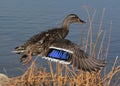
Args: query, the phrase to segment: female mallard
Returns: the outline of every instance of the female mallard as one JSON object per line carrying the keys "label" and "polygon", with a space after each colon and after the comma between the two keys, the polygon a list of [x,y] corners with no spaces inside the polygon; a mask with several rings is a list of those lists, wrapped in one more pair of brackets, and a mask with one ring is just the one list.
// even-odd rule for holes
{"label": "female mallard", "polygon": [[[32,37],[28,40],[21,46],[16,47],[14,52],[20,54],[24,55],[20,58],[27,58],[25,57],[29,56],[29,60],[26,62],[24,63],[28,63],[32,58],[31,57],[31,55],[35,55],[32,50],[31,47],[32,46],[36,43],[37,43],[41,44],[38,46],[41,47],[39,46],[44,47],[49,46],[47,45],[50,41],[51,40],[57,39],[61,39],[65,38],[69,31],[69,25],[72,23],[77,23],[78,22],[83,23],[87,23],[85,21],[81,20],[78,16],[74,14],[71,14],[67,16],[64,20],[62,24],[62,27],[58,28],[54,28],[47,31],[41,32],[43,33],[36,34],[36,35]],[[44,51],[44,48],[43,49]]]}
{"label": "female mallard", "polygon": [[[57,62],[58,61],[60,63],[64,64],[68,64],[72,65],[72,66],[82,70],[92,72],[90,71],[95,71],[100,69],[100,67],[104,67],[105,65],[105,61],[103,60],[98,59],[94,58],[93,58],[89,56],[82,50],[81,50],[77,44],[75,44],[69,40],[65,39],[54,39],[56,40],[51,40],[46,46],[45,48],[45,46],[41,46],[40,43],[35,43],[34,45],[30,46],[33,53],[34,54],[39,55],[43,58],[53,61]],[[23,56],[22,61],[22,62],[26,62],[27,58],[24,58]]]}

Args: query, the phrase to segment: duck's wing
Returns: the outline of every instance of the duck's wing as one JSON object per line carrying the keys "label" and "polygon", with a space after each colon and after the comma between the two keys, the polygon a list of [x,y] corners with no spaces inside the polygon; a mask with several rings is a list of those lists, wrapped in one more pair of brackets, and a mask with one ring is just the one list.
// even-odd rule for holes
{"label": "duck's wing", "polygon": [[104,67],[105,65],[105,61],[103,60],[97,59],[89,56],[82,50],[80,50],[79,46],[75,44],[68,40],[64,39],[56,39],[58,40],[54,40],[49,47],[48,51],[46,53],[43,58],[53,61],[57,61],[64,64],[71,64],[73,66],[79,68],[77,69],[81,69],[85,71],[95,71],[100,69],[100,67]]}
{"label": "duck's wing", "polygon": [[43,43],[45,42],[43,41],[48,41],[52,39],[61,38],[65,37],[63,36],[68,34],[63,34],[63,32],[66,33],[65,30],[64,32],[62,28],[53,28],[48,30],[47,30],[39,33],[33,36],[24,43],[24,46],[28,46],[28,45],[37,43],[38,42],[42,44]]}
{"label": "duck's wing", "polygon": [[17,46],[13,52],[18,53],[19,53],[19,54],[24,52],[26,50],[26,46],[27,47],[30,45],[34,45],[32,44],[38,43],[42,45],[43,44],[45,43],[43,42],[49,42],[49,40],[51,40],[59,38],[64,38],[65,33],[64,35],[63,32],[65,32],[63,29],[59,28],[52,28],[54,29],[50,29],[39,33],[34,35],[26,41],[23,45],[19,46]]}

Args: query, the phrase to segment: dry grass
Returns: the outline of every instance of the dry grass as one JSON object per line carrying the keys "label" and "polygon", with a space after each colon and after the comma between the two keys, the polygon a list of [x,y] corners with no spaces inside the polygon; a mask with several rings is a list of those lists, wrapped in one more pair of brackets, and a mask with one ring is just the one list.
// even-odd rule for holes
{"label": "dry grass", "polygon": [[[10,86],[110,86],[112,83],[112,86],[117,86],[118,82],[119,84],[120,79],[119,74],[120,76],[120,65],[116,65],[118,60],[118,57],[116,57],[115,61],[112,68],[110,69],[112,70],[107,73],[106,72],[106,68],[107,67],[103,68],[97,72],[91,72],[93,73],[86,72],[80,71],[82,70],[77,70],[73,68],[66,65],[61,65],[63,64],[56,63],[56,66],[54,66],[56,70],[57,71],[53,72],[53,67],[50,61],[48,62],[49,66],[50,72],[48,72],[47,73],[46,68],[40,68],[35,62],[32,62],[31,66],[25,71],[23,75],[16,77],[11,78],[9,82],[5,84],[8,84]],[[98,31],[98,35],[95,42],[93,42],[92,31],[93,33],[92,25],[93,19],[95,15],[95,11],[92,18],[90,16],[87,8],[86,7],[86,12],[87,12],[90,24],[88,31],[88,37],[87,35],[86,40],[82,47],[85,51],[89,51],[91,56],[95,56],[99,58],[103,57],[104,55],[105,54],[105,58],[103,59],[107,59],[110,42],[111,31],[112,26],[110,29],[110,34],[108,38],[108,42],[106,50],[106,52],[107,53],[103,53],[104,46],[103,45],[105,37],[105,32],[102,32],[101,30],[103,17],[105,9],[103,11],[102,17],[100,22],[100,26]],[[96,56],[96,48],[98,45],[98,41],[101,42],[99,46],[98,54]],[[113,79],[114,78],[117,80],[113,81]],[[102,37],[102,40],[100,40],[100,37]],[[118,75],[118,77],[116,76],[115,78],[115,75]]]}
{"label": "dry grass", "polygon": [[[49,61],[50,72],[47,72],[45,68],[40,68],[35,64],[37,63],[33,62],[28,70],[26,70],[24,74],[20,76],[16,77],[10,79],[9,83],[6,83],[10,85],[8,86],[110,86],[112,78],[114,77],[114,75],[120,72],[120,65],[115,67],[116,62],[118,58],[116,56],[116,59],[111,71],[104,76],[102,77],[101,73],[102,73],[101,69],[100,71],[91,73],[87,72],[84,72],[79,70],[77,71],[73,68],[71,68],[66,65],[62,65],[58,63],[56,63],[56,72],[53,72],[53,68],[51,67],[53,67]],[[118,77],[116,80],[116,82],[114,82],[114,86],[118,86],[115,84],[117,84],[120,78]]]}

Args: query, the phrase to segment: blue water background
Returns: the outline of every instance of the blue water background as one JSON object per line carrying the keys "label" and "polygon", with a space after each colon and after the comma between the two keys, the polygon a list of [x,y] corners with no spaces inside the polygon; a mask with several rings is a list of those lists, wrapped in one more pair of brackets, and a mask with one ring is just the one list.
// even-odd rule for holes
{"label": "blue water background", "polygon": [[[87,35],[87,31],[89,26],[89,22],[87,14],[85,9],[84,8],[85,6],[88,7],[89,12],[91,17],[96,9],[96,14],[93,21],[93,40],[95,40],[100,23],[102,13],[104,8],[105,8],[104,18],[103,21],[102,30],[106,32],[106,34],[105,43],[107,42],[110,29],[110,23],[112,20],[112,30],[111,39],[108,57],[109,68],[111,67],[114,61],[116,56],[120,56],[120,23],[120,4],[119,6],[120,0],[69,0],[0,0],[0,72],[2,73],[6,73],[9,77],[16,76],[22,74],[27,67],[22,65],[19,61],[20,55],[17,55],[10,52],[17,46],[22,44],[29,38],[35,34],[53,27],[58,27],[61,25],[62,21],[68,14],[73,13],[77,14],[80,18],[88,22],[87,23],[86,25],[74,24],[70,25],[70,32],[67,38],[78,44],[80,43],[80,36],[82,29],[80,28],[85,28],[85,30],[83,34],[82,34],[85,38]],[[43,60],[44,59],[39,59],[39,64],[44,67],[47,67],[48,65],[47,61]],[[104,43],[104,52],[106,49],[106,43],[105,45]]]}

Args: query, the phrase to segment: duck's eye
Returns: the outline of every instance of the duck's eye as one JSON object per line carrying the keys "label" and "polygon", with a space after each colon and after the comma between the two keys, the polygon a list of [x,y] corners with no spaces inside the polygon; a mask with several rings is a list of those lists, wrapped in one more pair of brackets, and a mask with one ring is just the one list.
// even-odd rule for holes
{"label": "duck's eye", "polygon": [[76,16],[75,16],[75,18],[80,18]]}

